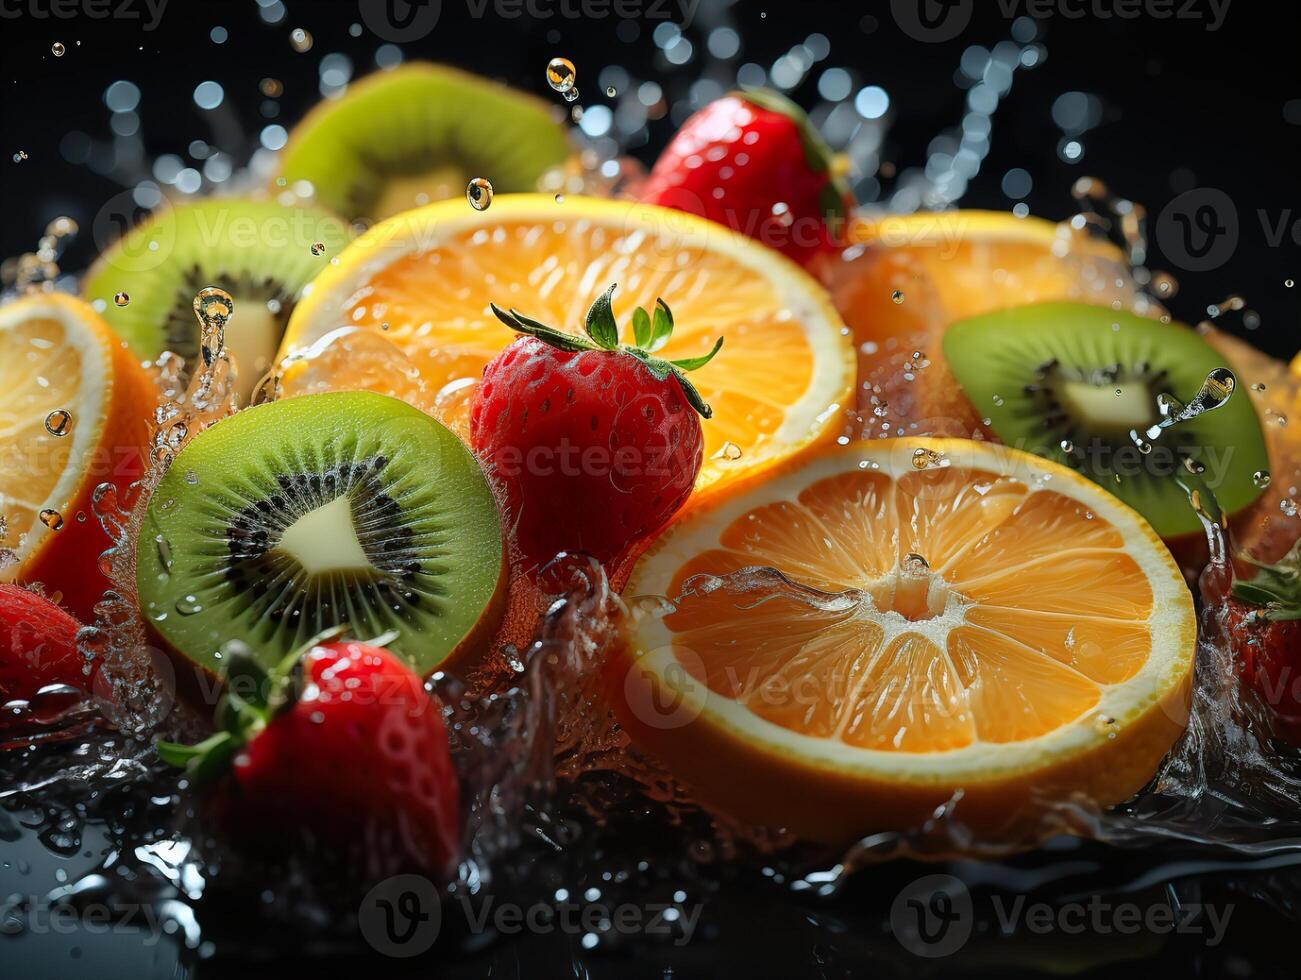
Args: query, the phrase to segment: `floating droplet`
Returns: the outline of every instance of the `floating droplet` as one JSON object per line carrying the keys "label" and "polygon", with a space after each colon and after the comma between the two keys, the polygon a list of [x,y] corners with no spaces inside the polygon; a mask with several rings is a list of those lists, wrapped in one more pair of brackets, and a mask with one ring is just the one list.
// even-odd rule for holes
{"label": "floating droplet", "polygon": [[546,72],[546,76],[548,83],[552,89],[558,92],[565,93],[573,89],[576,78],[576,70],[574,64],[566,58],[556,57],[549,61]]}
{"label": "floating droplet", "polygon": [[564,92],[563,95],[566,101],[572,103],[578,99],[580,95],[579,90],[575,87]]}
{"label": "floating droplet", "polygon": [[1296,517],[1298,513],[1298,508],[1295,502],[1291,498],[1286,498],[1279,502],[1280,511],[1285,515],[1289,517]]}
{"label": "floating droplet", "polygon": [[291,44],[295,51],[299,53],[305,53],[312,48],[314,39],[308,31],[302,28],[295,28],[290,35]]}
{"label": "floating droplet", "polygon": [[1060,447],[1063,452],[1069,454],[1073,452],[1075,447],[1072,441],[1068,439],[1060,441]]}
{"label": "floating droplet", "polygon": [[127,307],[131,299],[125,291],[120,291],[114,294],[114,304],[119,307]]}
{"label": "floating droplet", "polygon": [[72,416],[67,410],[58,409],[49,413],[45,420],[45,428],[50,435],[57,437],[66,436],[70,431],[72,423]]}
{"label": "floating droplet", "polygon": [[1253,483],[1257,488],[1264,489],[1270,485],[1271,480],[1271,476],[1269,472],[1263,470],[1259,470],[1254,472],[1252,477]]}
{"label": "floating droplet", "polygon": [[734,461],[740,459],[743,454],[742,448],[729,441],[725,441],[723,445],[715,452],[711,458],[717,460],[722,459]]}
{"label": "floating droplet", "polygon": [[899,305],[903,304],[905,300],[905,295],[903,291],[899,290],[895,290],[891,295],[891,299],[894,304]]}
{"label": "floating droplet", "polygon": [[201,350],[205,365],[210,367],[224,350],[224,331],[227,323],[233,314],[233,300],[229,293],[219,287],[209,286],[201,290],[194,298],[193,309],[201,327]]}
{"label": "floating droplet", "polygon": [[28,160],[28,155],[25,150],[20,150],[13,154],[13,162],[18,163]]}
{"label": "floating droplet", "polygon": [[62,515],[58,511],[50,509],[42,509],[39,514],[39,518],[42,524],[53,531],[57,531],[61,529],[64,523]]}
{"label": "floating droplet", "polygon": [[54,42],[51,47],[51,52],[55,58],[61,58],[66,52],[66,48],[64,44],[60,42]]}
{"label": "floating droplet", "polygon": [[315,256],[319,256],[325,253],[326,247],[324,243],[320,242],[316,242],[311,245],[311,253]]}
{"label": "floating droplet", "polygon": [[486,178],[476,177],[469,181],[466,191],[467,200],[474,209],[480,211],[488,210],[493,198],[493,186]]}
{"label": "floating droplet", "polygon": [[613,98],[617,96],[617,90],[615,86],[608,86],[606,90],[606,94],[608,98]]}

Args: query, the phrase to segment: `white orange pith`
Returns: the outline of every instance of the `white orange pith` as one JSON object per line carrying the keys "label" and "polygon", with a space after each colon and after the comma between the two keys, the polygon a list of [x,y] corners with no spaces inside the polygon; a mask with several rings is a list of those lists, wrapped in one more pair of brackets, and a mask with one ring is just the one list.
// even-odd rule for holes
{"label": "white orange pith", "polygon": [[87,304],[63,294],[31,295],[0,308],[0,460],[0,510],[7,530],[0,545],[12,552],[9,563],[0,569],[0,580],[42,583],[63,595],[68,606],[85,617],[103,589],[95,564],[107,541],[91,513],[90,493],[97,484],[110,481],[123,488],[140,474],[140,451],[147,437],[146,425],[154,402],[153,387],[146,374],[100,317]]}
{"label": "white orange pith", "polygon": [[[759,470],[836,431],[853,386],[853,354],[847,333],[824,291],[800,269],[776,253],[712,223],[670,210],[622,202],[570,197],[562,203],[541,195],[498,195],[488,211],[477,212],[463,201],[444,202],[397,216],[360,237],[315,283],[292,317],[281,355],[308,347],[344,325],[375,332],[407,354],[427,389],[436,392],[452,382],[480,378],[484,366],[516,336],[490,313],[490,301],[561,329],[579,331],[588,305],[611,283],[618,283],[614,308],[624,321],[636,305],[652,309],[658,296],[670,302],[677,326],[663,357],[696,355],[723,335],[723,353],[691,377],[715,413],[704,429],[706,459],[699,486]],[[346,369],[331,382],[339,388],[350,384]]]}
{"label": "white orange pith", "polygon": [[[1195,640],[1193,601],[1170,556],[1143,519],[1096,486],[1063,468],[1012,450],[965,440],[890,440],[827,450],[782,469],[773,479],[708,504],[665,533],[637,565],[625,594],[684,595],[674,613],[641,619],[626,650],[612,660],[607,679],[621,716],[634,735],[709,800],[756,822],[785,825],[809,838],[841,839],[881,829],[914,827],[958,792],[958,818],[985,830],[1032,817],[1037,804],[1079,790],[1106,804],[1120,801],[1142,787],[1185,723]],[[793,588],[745,590],[711,578],[754,566],[776,567],[800,585],[838,595],[834,601]],[[668,724],[646,706],[676,705]]]}

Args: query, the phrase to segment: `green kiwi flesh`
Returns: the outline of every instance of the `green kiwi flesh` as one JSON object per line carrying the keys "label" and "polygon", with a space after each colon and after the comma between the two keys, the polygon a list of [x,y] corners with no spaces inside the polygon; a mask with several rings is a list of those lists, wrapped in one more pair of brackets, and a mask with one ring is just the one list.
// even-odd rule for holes
{"label": "green kiwi flesh", "polygon": [[1267,451],[1259,420],[1245,392],[1188,421],[1170,427],[1153,440],[1144,439],[1144,432],[1160,420],[1158,395],[1191,402],[1213,370],[1226,368],[1226,361],[1192,329],[1095,306],[1051,302],[987,314],[956,323],[944,334],[943,349],[948,366],[977,410],[1001,441],[1071,466],[1140,512],[1163,538],[1202,531],[1184,485],[1209,489],[1225,512],[1234,513],[1251,504],[1261,492],[1253,474],[1267,468]]}
{"label": "green kiwi flesh", "polygon": [[[84,280],[82,292],[138,356],[148,361],[168,349],[193,364],[199,353],[200,327],[193,310],[194,294],[208,286],[217,285],[233,295],[235,312],[226,328],[225,341],[238,366],[237,388],[245,399],[274,362],[289,314],[307,284],[352,237],[345,221],[322,209],[239,198],[215,198],[162,210],[129,231],[99,258]],[[127,294],[125,306],[114,299],[120,293]]]}
{"label": "green kiwi flesh", "polygon": [[327,629],[347,623],[358,640],[396,632],[388,647],[425,674],[454,652],[495,608],[504,568],[503,541],[495,499],[476,460],[456,436],[431,417],[396,399],[368,392],[330,392],[264,404],[237,413],[196,435],[179,453],[151,497],[138,537],[136,577],[140,604],[147,622],[177,653],[213,673],[220,673],[222,647],[230,640],[244,641],[264,666],[270,667]]}
{"label": "green kiwi flesh", "polygon": [[434,200],[465,194],[470,178],[486,177],[497,193],[535,191],[541,174],[564,161],[571,152],[567,134],[547,103],[472,74],[428,63],[413,63],[393,70],[379,72],[351,87],[342,99],[321,103],[295,128],[281,159],[278,183],[311,182],[317,202],[355,220],[378,220]]}

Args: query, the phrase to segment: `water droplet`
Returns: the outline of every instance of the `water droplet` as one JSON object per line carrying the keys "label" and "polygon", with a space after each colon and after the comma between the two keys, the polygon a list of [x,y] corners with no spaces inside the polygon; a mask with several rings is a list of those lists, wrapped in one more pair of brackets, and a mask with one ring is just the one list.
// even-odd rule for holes
{"label": "water droplet", "polygon": [[903,304],[905,300],[905,295],[903,291],[899,290],[895,290],[891,295],[891,299],[894,304],[899,305]]}
{"label": "water droplet", "polygon": [[552,89],[558,92],[565,93],[573,89],[576,78],[576,70],[574,64],[566,58],[556,57],[549,61],[546,72],[546,76],[548,83]]}
{"label": "water droplet", "polygon": [[1074,451],[1074,445],[1072,441],[1068,439],[1060,441],[1060,447],[1063,452],[1069,454]]}
{"label": "water droplet", "polygon": [[120,291],[114,294],[114,302],[116,306],[120,308],[128,306],[130,301],[129,294],[123,291]]}
{"label": "water droplet", "polygon": [[326,247],[324,243],[320,242],[316,242],[311,245],[311,253],[315,256],[319,256],[325,253]]}
{"label": "water droplet", "polygon": [[1099,714],[1095,719],[1094,727],[1099,734],[1103,734],[1110,738],[1114,738],[1117,730],[1117,723],[1114,717],[1104,714]]}
{"label": "water droplet", "polygon": [[18,163],[28,160],[28,155],[25,150],[20,150],[13,154],[13,162]]}
{"label": "water droplet", "polygon": [[51,47],[51,52],[55,58],[61,58],[66,52],[66,48],[64,44],[60,42],[54,42]]}
{"label": "water droplet", "polygon": [[775,222],[781,227],[788,228],[792,226],[794,222],[794,217],[789,204],[782,202],[776,202],[771,209],[771,213]]}
{"label": "water droplet", "polygon": [[729,441],[725,441],[723,445],[713,454],[711,458],[716,460],[723,459],[734,461],[740,459],[743,454],[742,448]]}
{"label": "water droplet", "polygon": [[219,287],[211,286],[203,289],[196,295],[193,304],[193,310],[201,326],[201,349],[206,367],[211,366],[224,350],[224,331],[227,323],[233,314],[233,300],[229,293]]}
{"label": "water droplet", "polygon": [[557,193],[554,197],[555,203],[559,204],[563,204],[565,201],[565,194]]}
{"label": "water droplet", "polygon": [[474,209],[480,211],[488,210],[493,198],[493,186],[486,178],[476,177],[469,181],[466,191],[467,200]]}
{"label": "water droplet", "polygon": [[1264,489],[1270,485],[1271,480],[1271,476],[1267,471],[1259,470],[1253,473],[1252,479],[1254,484],[1257,488]]}
{"label": "water droplet", "polygon": [[165,538],[160,534],[155,537],[156,548],[163,570],[169,572],[173,564],[173,559],[169,543]]}
{"label": "water droplet", "polygon": [[566,101],[572,103],[578,99],[580,95],[579,90],[575,87],[564,92],[563,95]]}
{"label": "water droplet", "polygon": [[933,465],[944,465],[944,460],[943,453],[933,450],[922,448],[914,450],[911,461],[914,468],[918,470],[924,470]]}
{"label": "water droplet", "polygon": [[186,616],[197,614],[203,610],[203,606],[198,601],[194,595],[186,595],[183,599],[177,600],[174,607],[179,614]]}
{"label": "water droplet", "polygon": [[302,28],[295,28],[290,35],[291,44],[295,51],[299,53],[305,53],[311,50],[314,40],[310,32]]}
{"label": "water droplet", "polygon": [[1250,387],[1252,391],[1259,392],[1264,392],[1266,389],[1266,384],[1258,382],[1256,383],[1252,383]]}
{"label": "water droplet", "polygon": [[1298,513],[1298,508],[1295,502],[1289,498],[1284,498],[1280,503],[1279,507],[1281,512],[1288,517],[1296,517]]}
{"label": "water droplet", "polygon": [[616,87],[612,85],[607,87],[606,92],[607,97],[612,98],[617,97],[617,91]]}
{"label": "water droplet", "polygon": [[53,531],[57,531],[61,529],[64,523],[62,515],[58,511],[50,509],[42,509],[39,514],[39,518],[42,524]]}
{"label": "water droplet", "polygon": [[917,577],[925,575],[931,570],[928,561],[921,555],[916,553],[907,553],[901,561],[900,569],[906,575]]}
{"label": "water droplet", "polygon": [[277,79],[268,77],[261,80],[259,85],[259,89],[262,95],[267,98],[272,99],[278,98],[283,92],[283,85],[281,81]]}
{"label": "water droplet", "polygon": [[1293,279],[1289,278],[1289,279],[1285,280],[1284,284],[1286,288],[1293,288],[1295,284]]}
{"label": "water droplet", "polygon": [[45,428],[49,434],[58,437],[66,436],[70,431],[72,423],[72,416],[67,410],[58,409],[49,413],[45,420]]}

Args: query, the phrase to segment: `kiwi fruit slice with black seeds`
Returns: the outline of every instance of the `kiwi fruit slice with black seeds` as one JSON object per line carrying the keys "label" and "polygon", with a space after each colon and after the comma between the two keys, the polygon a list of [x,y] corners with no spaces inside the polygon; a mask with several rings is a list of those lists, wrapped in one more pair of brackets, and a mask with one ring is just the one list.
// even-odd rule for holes
{"label": "kiwi fruit slice with black seeds", "polygon": [[344,98],[320,102],[294,129],[281,156],[277,187],[308,181],[313,186],[315,201],[353,220],[379,220],[436,200],[464,195],[471,178],[486,178],[497,192],[534,192],[543,173],[567,159],[571,149],[566,130],[555,115],[557,107],[473,74],[430,63],[413,63],[391,70],[378,72],[350,87]]}
{"label": "kiwi fruit slice with black seeds", "polygon": [[[1095,481],[1143,515],[1162,538],[1202,532],[1184,485],[1209,488],[1224,511],[1234,513],[1251,504],[1261,492],[1253,474],[1267,468],[1267,449],[1257,415],[1245,391],[1233,395],[1226,361],[1199,335],[1188,327],[1085,304],[1045,303],[978,316],[952,325],[942,339],[948,366],[979,413],[1001,442],[1062,462]],[[1159,398],[1192,402],[1214,371],[1209,400],[1221,405],[1149,437],[1148,432],[1162,419]]]}
{"label": "kiwi fruit slice with black seeds", "polygon": [[196,435],[176,457],[150,499],[138,538],[136,577],[140,605],[147,622],[169,647],[211,673],[219,674],[224,644],[241,640],[267,668],[324,631],[346,623],[358,640],[396,632],[388,646],[425,674],[455,655],[483,646],[496,628],[503,604],[507,566],[497,504],[477,461],[454,434],[429,416],[399,400],[369,392],[329,392],[268,403],[238,412]]}
{"label": "kiwi fruit slice with black seeds", "polygon": [[273,364],[290,312],[306,286],[351,239],[348,223],[323,209],[242,198],[215,198],[161,210],[128,232],[99,257],[84,279],[82,292],[138,356],[149,361],[168,349],[193,364],[199,353],[200,329],[193,310],[194,294],[210,285],[220,286],[234,297],[234,313],[225,332],[225,343],[235,358],[238,370],[237,387],[244,400]]}

